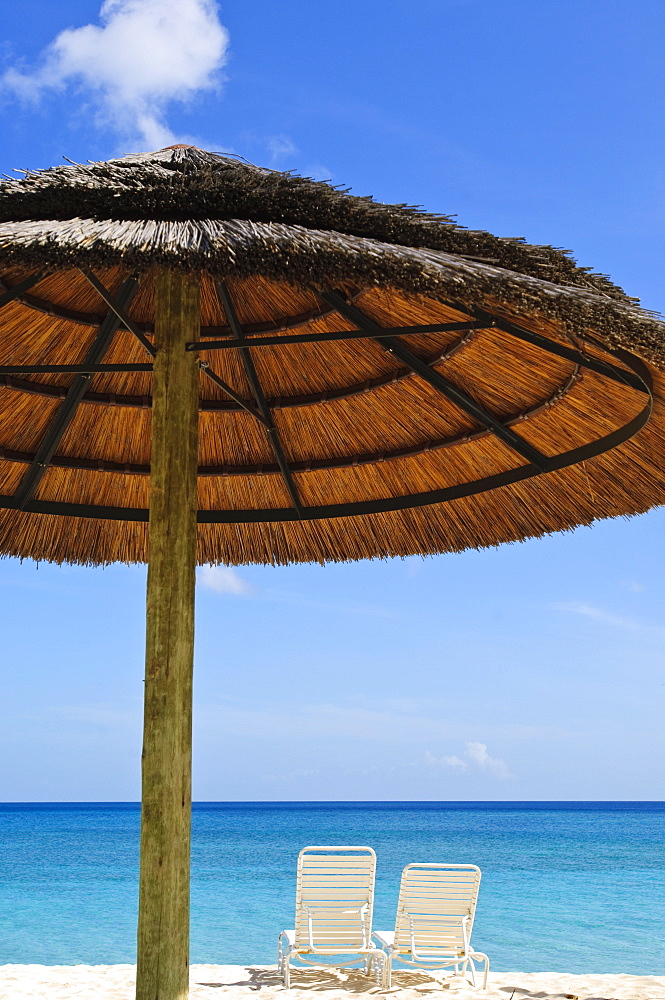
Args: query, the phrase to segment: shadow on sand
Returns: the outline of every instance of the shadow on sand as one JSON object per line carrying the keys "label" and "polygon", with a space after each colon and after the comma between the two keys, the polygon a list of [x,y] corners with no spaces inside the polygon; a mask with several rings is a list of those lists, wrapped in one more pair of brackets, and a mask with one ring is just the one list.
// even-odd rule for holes
{"label": "shadow on sand", "polygon": [[[429,974],[402,970],[393,970],[393,986],[387,991],[378,986],[373,974],[367,975],[362,971],[350,969],[339,970],[332,968],[326,969],[321,967],[307,968],[292,966],[291,989],[319,991],[331,991],[362,994],[366,993],[379,994],[390,994],[406,990],[416,990],[424,993],[448,988],[448,982],[444,979],[440,982],[435,982]],[[246,967],[246,978],[235,980],[231,982],[200,982],[196,985],[210,987],[245,988],[259,992],[263,987],[274,989],[284,988],[275,968],[271,969]]]}
{"label": "shadow on sand", "polygon": [[[389,995],[408,990],[432,997],[434,993],[443,991],[453,998],[460,988],[471,988],[460,977],[443,976],[437,981],[426,973],[397,969],[393,970],[393,986],[387,991],[377,985],[373,975],[367,975],[359,970],[315,967],[305,969],[293,966],[292,971],[292,990],[319,992],[326,991],[356,994]],[[257,992],[264,988],[274,990],[285,990],[275,968],[245,967],[246,977],[225,982],[197,982],[198,986],[213,988],[244,988]],[[517,986],[494,987],[509,1000],[578,1000],[576,995],[540,991],[536,992]],[[485,995],[482,990],[478,990],[478,1000],[482,1000]],[[612,1000],[598,997],[593,1000]]]}

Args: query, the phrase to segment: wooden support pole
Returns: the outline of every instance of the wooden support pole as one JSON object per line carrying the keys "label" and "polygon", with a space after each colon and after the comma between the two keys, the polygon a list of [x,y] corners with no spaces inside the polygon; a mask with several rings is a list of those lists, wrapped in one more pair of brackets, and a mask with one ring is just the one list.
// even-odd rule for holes
{"label": "wooden support pole", "polygon": [[198,339],[200,327],[199,280],[195,276],[163,270],[157,274],[155,293],[155,357],[153,380],[152,435],[147,601],[144,736],[142,767],[142,809],[138,939],[137,1000],[186,1000],[189,982],[189,891],[190,869],[192,696],[196,539],[199,368],[194,354],[185,350],[187,343]]}

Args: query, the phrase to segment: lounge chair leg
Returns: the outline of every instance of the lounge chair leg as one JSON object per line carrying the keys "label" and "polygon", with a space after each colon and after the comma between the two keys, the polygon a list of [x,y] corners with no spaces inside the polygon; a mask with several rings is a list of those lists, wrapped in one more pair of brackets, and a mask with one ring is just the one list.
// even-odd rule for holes
{"label": "lounge chair leg", "polygon": [[288,989],[290,988],[290,955],[285,955],[283,961],[283,980],[285,988]]}
{"label": "lounge chair leg", "polygon": [[475,962],[482,961],[483,963],[483,976],[482,989],[487,990],[489,968],[490,964],[489,959],[484,953],[473,952],[469,963],[471,971],[473,986],[476,987]]}
{"label": "lounge chair leg", "polygon": [[392,980],[392,956],[389,954],[385,954],[383,961],[383,976],[385,989],[390,989]]}

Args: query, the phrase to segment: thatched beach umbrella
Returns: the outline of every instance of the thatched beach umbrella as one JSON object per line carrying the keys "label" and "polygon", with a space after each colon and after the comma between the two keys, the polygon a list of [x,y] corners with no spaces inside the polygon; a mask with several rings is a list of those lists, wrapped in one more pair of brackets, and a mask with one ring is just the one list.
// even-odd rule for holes
{"label": "thatched beach umbrella", "polygon": [[328,186],[184,146],[152,154],[34,173],[0,186],[0,551],[4,554],[87,564],[149,560],[138,991],[141,1000],[175,1000],[187,992],[192,653],[195,564],[342,560],[455,551],[542,535],[609,516],[640,513],[663,500],[665,326],[605,278],[578,267],[561,251],[465,230],[446,219],[353,196]]}

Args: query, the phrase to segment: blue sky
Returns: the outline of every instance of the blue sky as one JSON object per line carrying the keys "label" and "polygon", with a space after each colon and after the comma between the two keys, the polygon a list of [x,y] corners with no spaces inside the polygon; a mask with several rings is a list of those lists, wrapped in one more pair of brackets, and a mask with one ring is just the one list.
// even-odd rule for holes
{"label": "blue sky", "polygon": [[[216,3],[192,0],[96,0],[24,0],[0,47],[1,171],[102,158],[181,140],[242,154],[255,162],[325,178],[381,200],[413,203],[457,216],[467,226],[571,248],[579,261],[607,273],[650,308],[664,311],[662,244],[665,215],[662,42],[665,12],[661,3],[608,0],[449,0]],[[330,566],[202,571],[198,589],[194,796],[199,799],[664,799],[662,779],[665,633],[662,559],[663,511],[491,551],[427,559]],[[139,798],[144,568],[81,569],[4,560],[0,565],[5,719],[0,739],[0,800],[122,800]]]}

